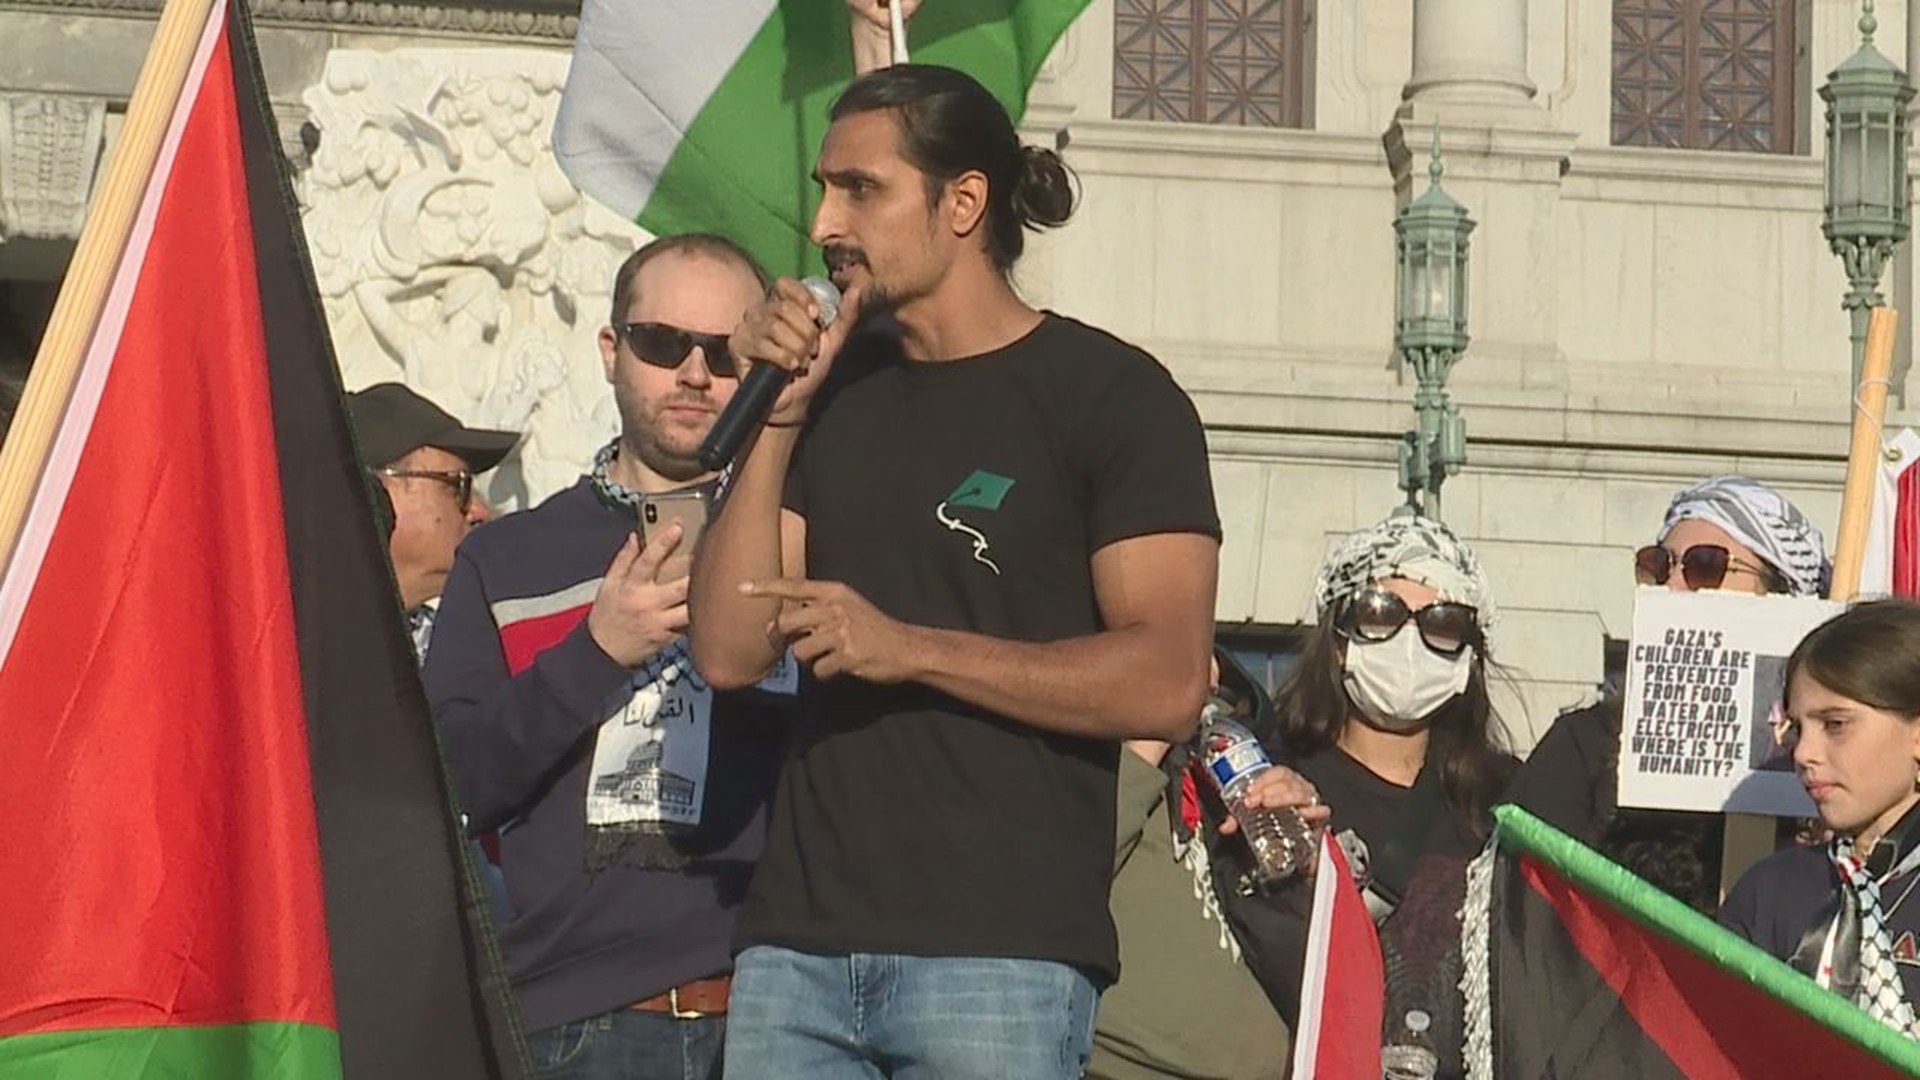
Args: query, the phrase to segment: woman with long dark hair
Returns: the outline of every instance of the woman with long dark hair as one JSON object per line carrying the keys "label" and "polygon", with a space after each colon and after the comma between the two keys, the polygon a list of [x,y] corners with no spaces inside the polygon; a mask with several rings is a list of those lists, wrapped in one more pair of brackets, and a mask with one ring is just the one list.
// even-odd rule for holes
{"label": "woman with long dark hair", "polygon": [[1486,626],[1492,615],[1484,577],[1470,549],[1441,524],[1418,518],[1397,518],[1351,537],[1323,570],[1316,604],[1321,618],[1276,699],[1287,758],[1316,785],[1316,773],[1360,770],[1392,787],[1410,791],[1428,770],[1463,840],[1476,844],[1486,836],[1488,810],[1512,766],[1489,696]]}
{"label": "woman with long dark hair", "polygon": [[[1308,780],[1332,812],[1332,830],[1352,855],[1357,879],[1380,926],[1388,967],[1388,1043],[1400,1028],[1438,1053],[1443,1075],[1458,1069],[1458,919],[1465,863],[1483,844],[1491,825],[1489,809],[1505,786],[1514,764],[1490,699],[1488,629],[1494,618],[1486,578],[1472,550],[1443,524],[1420,517],[1394,517],[1345,538],[1320,568],[1315,597],[1318,622],[1276,699],[1282,743],[1276,756]],[[1311,887],[1296,881],[1263,897],[1249,897],[1235,908],[1249,961],[1290,1022],[1296,1013]],[[1283,777],[1251,794],[1253,805],[1286,805]]]}

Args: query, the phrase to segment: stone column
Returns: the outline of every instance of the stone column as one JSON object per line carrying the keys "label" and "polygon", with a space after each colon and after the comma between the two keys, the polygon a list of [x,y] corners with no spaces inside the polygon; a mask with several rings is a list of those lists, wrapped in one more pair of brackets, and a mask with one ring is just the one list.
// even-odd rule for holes
{"label": "stone column", "polygon": [[1412,70],[1404,91],[1403,117],[1432,108],[1452,118],[1464,112],[1519,113],[1539,112],[1533,101],[1537,91],[1527,72],[1528,0],[1414,0]]}
{"label": "stone column", "polygon": [[1451,382],[1472,424],[1472,386],[1563,388],[1569,375],[1559,340],[1557,243],[1561,184],[1577,134],[1557,129],[1528,74],[1529,0],[1412,0],[1412,57],[1402,101],[1382,141],[1401,207],[1426,189],[1430,149],[1437,134],[1445,157],[1447,190],[1480,222],[1473,241],[1471,344]]}

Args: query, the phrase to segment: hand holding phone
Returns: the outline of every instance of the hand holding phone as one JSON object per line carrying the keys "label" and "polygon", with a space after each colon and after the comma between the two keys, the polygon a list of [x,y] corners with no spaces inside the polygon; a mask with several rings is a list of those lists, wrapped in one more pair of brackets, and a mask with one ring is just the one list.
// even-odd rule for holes
{"label": "hand holding phone", "polygon": [[671,581],[686,577],[690,571],[692,557],[709,519],[711,502],[705,489],[694,488],[643,496],[637,512],[637,530],[643,548],[674,522],[678,522],[682,531],[679,540],[660,570],[659,581]]}

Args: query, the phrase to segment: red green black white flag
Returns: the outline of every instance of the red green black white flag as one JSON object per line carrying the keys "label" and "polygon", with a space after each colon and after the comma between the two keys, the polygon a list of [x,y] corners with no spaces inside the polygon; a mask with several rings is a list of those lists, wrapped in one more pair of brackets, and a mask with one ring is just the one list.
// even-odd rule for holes
{"label": "red green black white flag", "polygon": [[1470,869],[1463,927],[1467,998],[1468,1077],[1572,1080],[1626,1077],[1719,1080],[1759,1077],[1827,1077],[1851,1080],[1920,1075],[1920,1047],[1787,965],[1514,806],[1500,806],[1495,840]]}
{"label": "red green black white flag", "polygon": [[33,475],[31,501],[0,575],[0,1075],[97,1080],[150,1076],[213,1078],[506,1077],[521,1070],[485,923],[476,910],[438,752],[340,401],[340,387],[278,148],[244,3],[214,0],[170,119],[136,215],[46,451],[0,457]]}

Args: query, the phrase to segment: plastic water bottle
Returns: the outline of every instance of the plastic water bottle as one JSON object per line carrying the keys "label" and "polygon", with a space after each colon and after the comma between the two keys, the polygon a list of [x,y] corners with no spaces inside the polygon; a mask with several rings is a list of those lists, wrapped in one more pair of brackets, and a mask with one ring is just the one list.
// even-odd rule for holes
{"label": "plastic water bottle", "polygon": [[1433,1080],[1439,1070],[1439,1058],[1431,1047],[1428,1032],[1431,1026],[1431,1017],[1424,1010],[1412,1009],[1405,1014],[1402,1030],[1395,1043],[1382,1047],[1383,1080]]}
{"label": "plastic water bottle", "polygon": [[1248,808],[1243,801],[1254,779],[1273,765],[1262,744],[1248,729],[1230,717],[1222,703],[1210,699],[1201,715],[1201,762],[1226,807],[1233,814],[1253,854],[1255,883],[1263,886],[1302,872],[1318,856],[1314,830],[1292,808]]}

